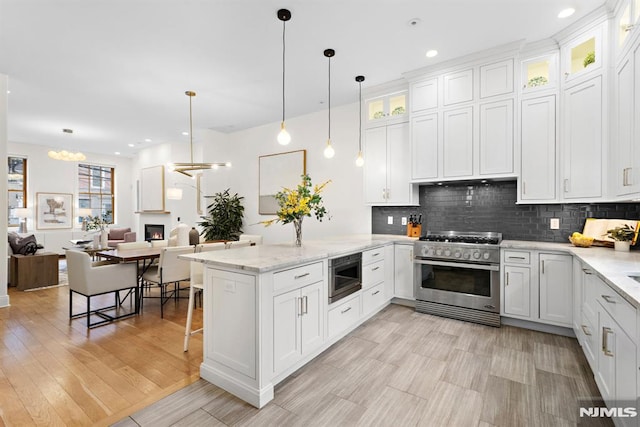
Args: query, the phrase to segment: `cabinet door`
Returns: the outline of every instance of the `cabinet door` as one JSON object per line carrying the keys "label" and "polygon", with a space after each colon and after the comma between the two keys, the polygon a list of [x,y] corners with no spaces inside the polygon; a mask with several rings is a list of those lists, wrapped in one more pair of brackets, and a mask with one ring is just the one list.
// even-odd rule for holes
{"label": "cabinet door", "polygon": [[409,131],[409,123],[406,122],[387,126],[387,156],[388,160],[387,181],[387,203],[398,204],[408,204],[412,202],[411,198],[412,194],[410,181],[411,177],[411,161]]}
{"label": "cabinet door", "polygon": [[513,93],[513,60],[510,59],[492,64],[485,65],[480,67],[480,98],[484,98],[499,95]]}
{"label": "cabinet door", "polygon": [[412,179],[423,179],[438,178],[438,114],[436,113],[412,118],[411,123],[412,168]]}
{"label": "cabinet door", "polygon": [[415,113],[435,108],[438,106],[438,82],[437,78],[429,80],[413,83],[411,87],[411,94],[410,98],[411,108],[411,112]]}
{"label": "cabinet door", "polygon": [[414,300],[415,299],[414,295],[413,276],[413,245],[395,245],[394,252],[394,293],[396,297]]}
{"label": "cabinet door", "polygon": [[503,315],[514,315],[524,317],[530,317],[530,269],[527,267],[511,266],[504,266],[504,290]]}
{"label": "cabinet door", "polygon": [[301,349],[303,354],[308,354],[323,344],[323,330],[324,318],[323,314],[325,311],[323,302],[324,300],[322,291],[324,282],[318,282],[315,284],[307,286],[301,290],[301,296],[303,300],[303,313],[301,317]]}
{"label": "cabinet door", "polygon": [[633,58],[629,57],[620,66],[617,71],[616,86],[616,112],[615,116],[616,136],[616,142],[614,145],[616,153],[612,163],[614,164],[614,179],[617,195],[624,195],[632,193],[635,189],[632,181],[629,176],[634,165],[633,152],[634,134],[633,136],[634,96],[634,73]]}
{"label": "cabinet door", "polygon": [[614,352],[616,336],[614,322],[610,315],[603,309],[598,309],[598,316],[599,320],[598,335],[599,346],[598,355],[598,370],[595,376],[599,390],[603,398],[606,403],[611,403],[615,396],[615,363]]}
{"label": "cabinet door", "polygon": [[297,289],[275,297],[274,298],[273,305],[274,327],[274,372],[280,372],[295,363],[300,357],[301,353],[300,330],[301,325],[300,318],[302,311],[302,301],[300,297],[300,290]]}
{"label": "cabinet door", "polygon": [[556,99],[553,95],[522,101],[521,132],[521,200],[555,200],[556,194]]}
{"label": "cabinet door", "polygon": [[548,254],[542,253],[539,256],[540,300],[540,319],[545,320],[564,325],[568,327],[572,327],[572,298],[573,274],[572,256],[566,255]]}
{"label": "cabinet door", "polygon": [[513,173],[513,142],[514,138],[513,123],[513,101],[511,100],[497,102],[480,105],[480,136],[479,140],[480,172],[481,175]]}
{"label": "cabinet door", "polygon": [[386,126],[382,126],[365,130],[365,135],[364,148],[366,161],[364,167],[364,173],[365,203],[385,203],[387,182]]}
{"label": "cabinet door", "polygon": [[600,71],[604,60],[604,53],[602,47],[607,45],[603,41],[603,37],[604,33],[602,25],[579,36],[572,40],[563,47],[561,52],[564,76],[566,82]]}
{"label": "cabinet door", "polygon": [[444,126],[443,133],[444,141],[443,146],[444,168],[444,177],[451,177],[471,176],[473,173],[473,107],[469,107],[461,109],[443,112],[443,122]]}
{"label": "cabinet door", "polygon": [[564,153],[563,192],[565,199],[589,198],[601,197],[603,176],[602,169],[603,154],[602,143],[602,124],[603,112],[601,78],[598,76],[564,91],[565,102],[564,111]]}
{"label": "cabinet door", "polygon": [[444,87],[444,105],[450,105],[458,103],[472,101],[473,99],[473,69],[445,75],[443,79]]}

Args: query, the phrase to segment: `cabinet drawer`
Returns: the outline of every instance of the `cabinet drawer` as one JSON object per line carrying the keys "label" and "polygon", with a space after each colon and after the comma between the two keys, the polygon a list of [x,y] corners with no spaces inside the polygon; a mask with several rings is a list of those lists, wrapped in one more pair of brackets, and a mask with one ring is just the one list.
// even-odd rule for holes
{"label": "cabinet drawer", "polygon": [[597,299],[601,305],[622,328],[630,337],[636,337],[636,332],[637,328],[636,321],[636,309],[629,303],[625,300],[615,291],[600,279],[596,282],[597,295]]}
{"label": "cabinet drawer", "polygon": [[384,247],[380,247],[375,249],[364,251],[362,254],[362,266],[384,259]]}
{"label": "cabinet drawer", "polygon": [[380,306],[386,301],[384,289],[384,283],[381,283],[368,289],[362,290],[362,299],[363,315],[366,315],[370,313]]}
{"label": "cabinet drawer", "polygon": [[287,289],[299,288],[322,280],[324,276],[323,262],[317,262],[319,263],[314,263],[274,273],[274,283],[273,281],[274,292]]}
{"label": "cabinet drawer", "polygon": [[521,251],[505,250],[504,253],[504,262],[511,264],[530,264],[530,252],[525,251]]}
{"label": "cabinet drawer", "polygon": [[351,297],[330,310],[328,314],[328,332],[329,338],[339,334],[347,329],[358,321],[360,317],[360,292],[353,297]]}
{"label": "cabinet drawer", "polygon": [[384,260],[381,260],[376,262],[366,265],[362,267],[362,285],[363,289],[380,283],[384,281],[385,277]]}

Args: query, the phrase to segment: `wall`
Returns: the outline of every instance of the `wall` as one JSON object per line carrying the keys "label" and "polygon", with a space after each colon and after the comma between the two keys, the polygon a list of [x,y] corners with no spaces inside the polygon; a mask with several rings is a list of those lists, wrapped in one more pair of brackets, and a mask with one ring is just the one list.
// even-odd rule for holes
{"label": "wall", "polygon": [[[423,213],[423,234],[426,230],[441,231],[449,230],[472,231],[493,231],[503,233],[503,239],[557,242],[566,243],[569,235],[575,231],[582,231],[585,219],[589,217],[625,219],[640,219],[640,203],[600,203],[582,204],[516,205],[517,196],[516,181],[482,184],[451,184],[440,186],[420,186],[420,207],[372,207],[372,233],[406,234],[406,228],[400,224],[401,217],[414,213]],[[560,230],[549,230],[549,218],[560,218]],[[394,216],[394,225],[387,225],[388,215]]]}
{"label": "wall", "polygon": [[[50,159],[47,154],[51,147],[32,144],[21,144],[9,142],[7,150],[9,155],[28,158],[27,171],[27,206],[34,207],[36,202],[36,194],[40,192],[63,193],[72,193],[74,204],[74,216],[77,211],[78,177],[78,163]],[[89,153],[85,153],[87,157],[84,163],[115,167],[116,171],[115,206],[115,220],[118,225],[129,226],[133,224],[134,195],[135,191],[132,182],[132,163],[130,158]],[[27,227],[30,232],[36,232],[36,236],[40,239],[44,236],[45,249],[57,251],[64,245],[68,244],[68,240],[75,237],[70,236],[72,231],[80,232],[80,224],[74,224],[74,229],[54,230],[37,230],[35,226],[35,210],[33,210],[34,218],[27,219]]]}
{"label": "wall", "polygon": [[[0,73],[0,154],[3,158],[7,158],[7,76]],[[7,262],[0,262],[0,307],[5,307],[9,305],[8,287],[7,280]],[[0,245],[0,259],[5,260],[8,254],[7,249],[8,242],[4,238],[4,243]],[[0,211],[7,212],[7,198],[0,198]],[[7,225],[7,219],[6,215],[0,215],[0,228],[6,229]],[[7,180],[0,180],[0,190],[6,195],[7,189]],[[7,176],[7,162],[2,162],[2,166],[0,166],[0,170],[3,176]]]}
{"label": "wall", "polygon": [[205,171],[206,188],[209,195],[228,188],[244,197],[245,214],[244,233],[264,235],[264,243],[293,242],[294,236],[293,225],[275,224],[266,228],[258,222],[275,217],[258,214],[258,156],[303,149],[307,149],[307,171],[314,184],[332,180],[323,193],[324,204],[331,218],[320,223],[314,218],[305,218],[303,225],[303,240],[316,239],[342,234],[369,233],[371,209],[364,205],[362,169],[354,165],[358,150],[358,103],[332,109],[332,144],[336,151],[334,159],[324,159],[323,154],[327,137],[327,110],[286,120],[287,128],[293,139],[287,147],[277,144],[276,138],[280,126],[279,122],[233,133],[225,139],[212,140],[204,146],[207,161],[231,161],[234,166],[228,171]]}

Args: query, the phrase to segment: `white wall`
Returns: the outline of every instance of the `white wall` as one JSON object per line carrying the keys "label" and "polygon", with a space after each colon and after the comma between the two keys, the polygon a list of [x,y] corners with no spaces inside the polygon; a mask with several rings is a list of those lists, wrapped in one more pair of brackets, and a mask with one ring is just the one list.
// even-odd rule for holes
{"label": "white wall", "polygon": [[[6,159],[7,155],[7,76],[0,73],[0,155]],[[7,262],[5,261],[7,257],[7,249],[8,243],[6,237],[0,247],[0,257],[3,261],[0,264],[0,307],[5,307],[9,305],[9,301],[7,281]],[[7,198],[3,196],[0,200],[0,211],[7,213]],[[6,215],[0,215],[0,229],[6,229],[8,219]],[[0,181],[0,189],[5,195],[7,191],[7,180],[4,179]],[[7,176],[7,163],[5,160],[0,167],[2,176]]]}
{"label": "white wall", "polygon": [[292,142],[286,146],[278,145],[276,138],[280,126],[279,122],[242,131],[209,140],[204,146],[205,158],[209,161],[230,161],[234,164],[230,170],[206,171],[204,177],[207,195],[229,188],[244,197],[245,217],[244,233],[264,235],[265,243],[294,242],[293,224],[282,225],[278,223],[266,228],[258,223],[275,216],[258,215],[258,156],[303,149],[307,149],[307,172],[315,185],[328,180],[332,180],[323,193],[324,204],[332,218],[319,223],[314,216],[303,221],[303,240],[318,239],[335,235],[362,233],[371,233],[371,208],[363,204],[363,168],[357,168],[354,163],[358,150],[358,103],[332,109],[332,144],[336,152],[334,159],[324,159],[323,152],[327,141],[328,126],[326,110],[286,120],[287,128],[292,137]]}
{"label": "white wall", "polygon": [[[51,159],[47,154],[51,147],[32,144],[23,144],[8,142],[7,155],[27,157],[27,207],[36,207],[36,196],[37,192],[68,193],[73,194],[74,210],[75,216],[78,208],[78,162],[70,162]],[[115,221],[118,225],[134,227],[135,188],[132,178],[132,162],[130,158],[89,153],[85,153],[88,158],[83,162],[90,164],[114,167],[116,183],[115,194]],[[30,232],[35,232],[38,239],[44,236],[45,250],[59,251],[62,246],[68,244],[68,240],[75,237],[71,237],[71,231],[80,232],[80,226],[75,224],[73,229],[55,230],[37,230],[35,226],[35,217],[27,219],[27,227]]]}

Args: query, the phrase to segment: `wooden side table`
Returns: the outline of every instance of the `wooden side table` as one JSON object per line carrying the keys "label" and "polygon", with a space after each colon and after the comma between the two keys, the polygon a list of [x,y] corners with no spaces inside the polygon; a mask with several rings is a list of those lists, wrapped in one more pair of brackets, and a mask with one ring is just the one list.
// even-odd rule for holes
{"label": "wooden side table", "polygon": [[23,290],[46,286],[58,285],[58,254],[49,252],[39,252],[33,255],[23,255],[15,254],[11,256],[10,265],[10,282],[11,286],[16,286],[18,290]]}

